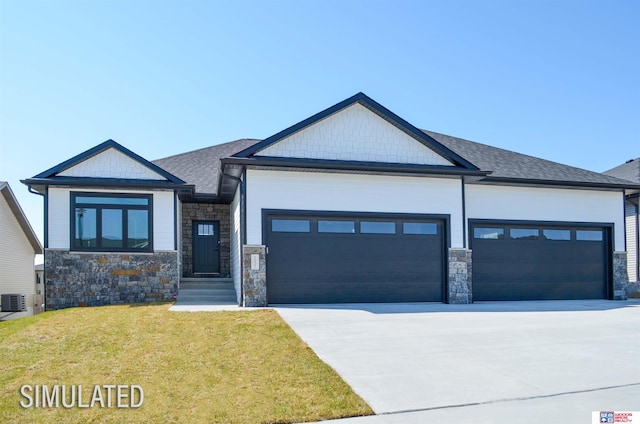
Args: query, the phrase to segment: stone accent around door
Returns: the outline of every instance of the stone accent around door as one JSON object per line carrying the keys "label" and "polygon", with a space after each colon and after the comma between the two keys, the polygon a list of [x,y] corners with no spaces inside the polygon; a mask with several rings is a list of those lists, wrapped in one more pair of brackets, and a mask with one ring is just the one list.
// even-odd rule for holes
{"label": "stone accent around door", "polygon": [[193,221],[219,221],[220,235],[220,277],[230,277],[230,205],[226,204],[188,203],[182,203],[182,267],[183,277],[194,277],[193,268]]}
{"label": "stone accent around door", "polygon": [[46,310],[52,310],[83,306],[95,306],[172,300],[177,295],[179,282],[178,259],[178,252],[158,252],[151,254],[127,253],[81,253],[51,249],[45,249],[45,278]]}
{"label": "stone accent around door", "polygon": [[242,251],[242,267],[243,271],[242,280],[242,305],[246,307],[262,307],[267,306],[266,267],[266,247],[261,245],[257,246],[244,245]]}
{"label": "stone accent around door", "polygon": [[473,302],[472,289],[472,251],[467,249],[451,248],[448,251],[448,303],[453,304],[468,304]]}
{"label": "stone accent around door", "polygon": [[627,271],[627,252],[614,252],[613,255],[613,300],[627,300],[628,292],[628,288],[630,289]]}

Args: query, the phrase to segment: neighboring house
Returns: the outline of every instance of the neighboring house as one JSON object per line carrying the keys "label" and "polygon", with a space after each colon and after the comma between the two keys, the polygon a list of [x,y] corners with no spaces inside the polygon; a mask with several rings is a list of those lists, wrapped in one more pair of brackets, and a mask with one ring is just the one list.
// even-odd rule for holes
{"label": "neighboring house", "polygon": [[[36,286],[34,270],[34,260],[36,254],[42,254],[42,247],[19,204],[8,183],[0,180],[0,295],[15,294],[25,295],[26,310],[22,312],[0,312],[0,320],[6,320],[24,317],[33,314],[36,291]],[[3,309],[7,309],[9,305],[4,305]]]}
{"label": "neighboring house", "polygon": [[240,305],[257,306],[269,303],[382,302],[428,301],[462,303],[483,300],[581,299],[626,299],[626,259],[622,205],[626,191],[640,189],[640,184],[437,133],[420,130],[363,94],[359,93],[265,140],[243,139],[150,162],[110,140],[23,182],[45,198],[45,265],[48,308],[172,299],[177,294],[181,277],[232,277]]}
{"label": "neighboring house", "polygon": [[[625,200],[626,241],[628,273],[629,280],[636,283],[636,290],[640,290],[640,264],[638,247],[640,238],[639,229],[639,205],[640,191],[636,190],[632,190],[627,192]],[[604,174],[631,181],[640,185],[640,158],[636,158],[614,168],[604,172]]]}
{"label": "neighboring house", "polygon": [[37,264],[36,266],[35,264],[36,284],[36,294],[40,295],[44,295],[44,264]]}

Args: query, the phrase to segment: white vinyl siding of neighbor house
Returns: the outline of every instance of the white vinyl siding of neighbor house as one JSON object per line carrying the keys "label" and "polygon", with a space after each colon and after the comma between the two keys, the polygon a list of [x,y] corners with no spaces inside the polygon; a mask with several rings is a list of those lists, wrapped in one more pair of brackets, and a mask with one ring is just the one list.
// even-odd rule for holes
{"label": "white vinyl siding of neighbor house", "polygon": [[241,233],[240,190],[239,187],[236,191],[233,201],[231,204],[230,217],[231,222],[230,243],[230,268],[238,303],[240,302],[241,284],[242,280],[241,257],[241,252],[240,252],[242,245]]}
{"label": "white vinyl siding of neighbor house", "polygon": [[166,180],[166,178],[158,174],[145,166],[113,148],[110,148],[71,167],[59,173],[58,176],[77,177],[110,178],[137,179],[160,180]]}
{"label": "white vinyl siding of neighbor house", "polygon": [[401,163],[453,166],[452,163],[376,114],[359,104],[355,104],[303,129],[257,153],[256,156],[266,156],[374,162]]}
{"label": "white vinyl siding of neighbor house", "polygon": [[622,192],[555,188],[546,188],[467,184],[465,188],[466,202],[466,219],[526,220],[537,221],[586,222],[613,223],[614,227],[615,251],[624,251],[624,224],[620,206],[624,200]]}
{"label": "white vinyl siding of neighbor house", "polygon": [[638,270],[638,211],[637,206],[629,202],[625,202],[626,237],[627,258],[628,270],[628,277],[630,282],[639,281]]}
{"label": "white vinyl siding of neighbor house", "polygon": [[[35,282],[35,269],[34,265],[35,251],[3,196],[0,195],[0,253],[0,294],[24,294],[26,299],[27,311],[10,315],[2,319],[15,319],[33,314],[33,298],[36,293]],[[0,317],[8,314],[0,312]]]}
{"label": "white vinyl siding of neighbor house", "polygon": [[48,191],[48,248],[70,250],[70,198],[70,192],[94,192],[116,194],[120,193],[135,194],[153,194],[153,251],[175,251],[174,232],[174,193],[170,191],[111,190],[99,189],[73,189],[51,187]]}
{"label": "white vinyl siding of neighbor house", "polygon": [[253,170],[249,169],[246,176],[247,244],[262,244],[262,209],[279,209],[321,211],[428,214],[450,214],[451,236],[451,247],[463,247],[461,179],[456,179],[379,175],[366,175],[310,172]]}

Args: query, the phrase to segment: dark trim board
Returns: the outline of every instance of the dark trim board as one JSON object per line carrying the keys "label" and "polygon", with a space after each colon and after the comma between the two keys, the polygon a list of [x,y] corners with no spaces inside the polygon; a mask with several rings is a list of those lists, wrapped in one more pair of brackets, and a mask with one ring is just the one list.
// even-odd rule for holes
{"label": "dark trim board", "polygon": [[[474,300],[506,300],[613,299],[613,256],[614,224],[598,222],[577,222],[514,220],[470,219],[468,224],[469,234],[469,245],[473,252],[473,281]],[[499,228],[487,238],[475,238],[475,228]],[[599,234],[588,231],[597,230],[601,235],[600,239],[590,237]]]}
{"label": "dark trim board", "polygon": [[[330,303],[446,301],[447,265],[449,238],[449,215],[437,215],[340,211],[284,210],[263,209],[262,213],[263,223],[263,243],[268,247],[267,260],[267,294],[269,303]],[[303,223],[306,229],[290,231],[275,228],[276,222],[280,225],[292,223]],[[343,222],[351,229],[334,231],[326,226]],[[422,230],[414,232],[419,226]],[[377,232],[384,227],[385,231]]]}
{"label": "dark trim board", "polygon": [[368,172],[384,172],[403,173],[421,175],[454,176],[467,176],[484,177],[491,172],[472,169],[468,169],[451,166],[437,165],[427,165],[396,163],[339,160],[304,158],[288,158],[257,156],[246,158],[238,158],[234,157],[221,159],[223,166],[228,165],[236,165],[262,167],[291,168],[297,168],[327,170],[334,170]]}

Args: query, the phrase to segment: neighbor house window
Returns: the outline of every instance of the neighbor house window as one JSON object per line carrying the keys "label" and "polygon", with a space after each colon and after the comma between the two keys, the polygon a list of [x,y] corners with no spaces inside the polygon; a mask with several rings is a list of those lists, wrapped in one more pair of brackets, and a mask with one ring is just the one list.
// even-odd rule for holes
{"label": "neighbor house window", "polygon": [[151,251],[152,219],[151,215],[152,195],[141,195],[77,193],[72,193],[72,249],[77,250],[118,251]]}

